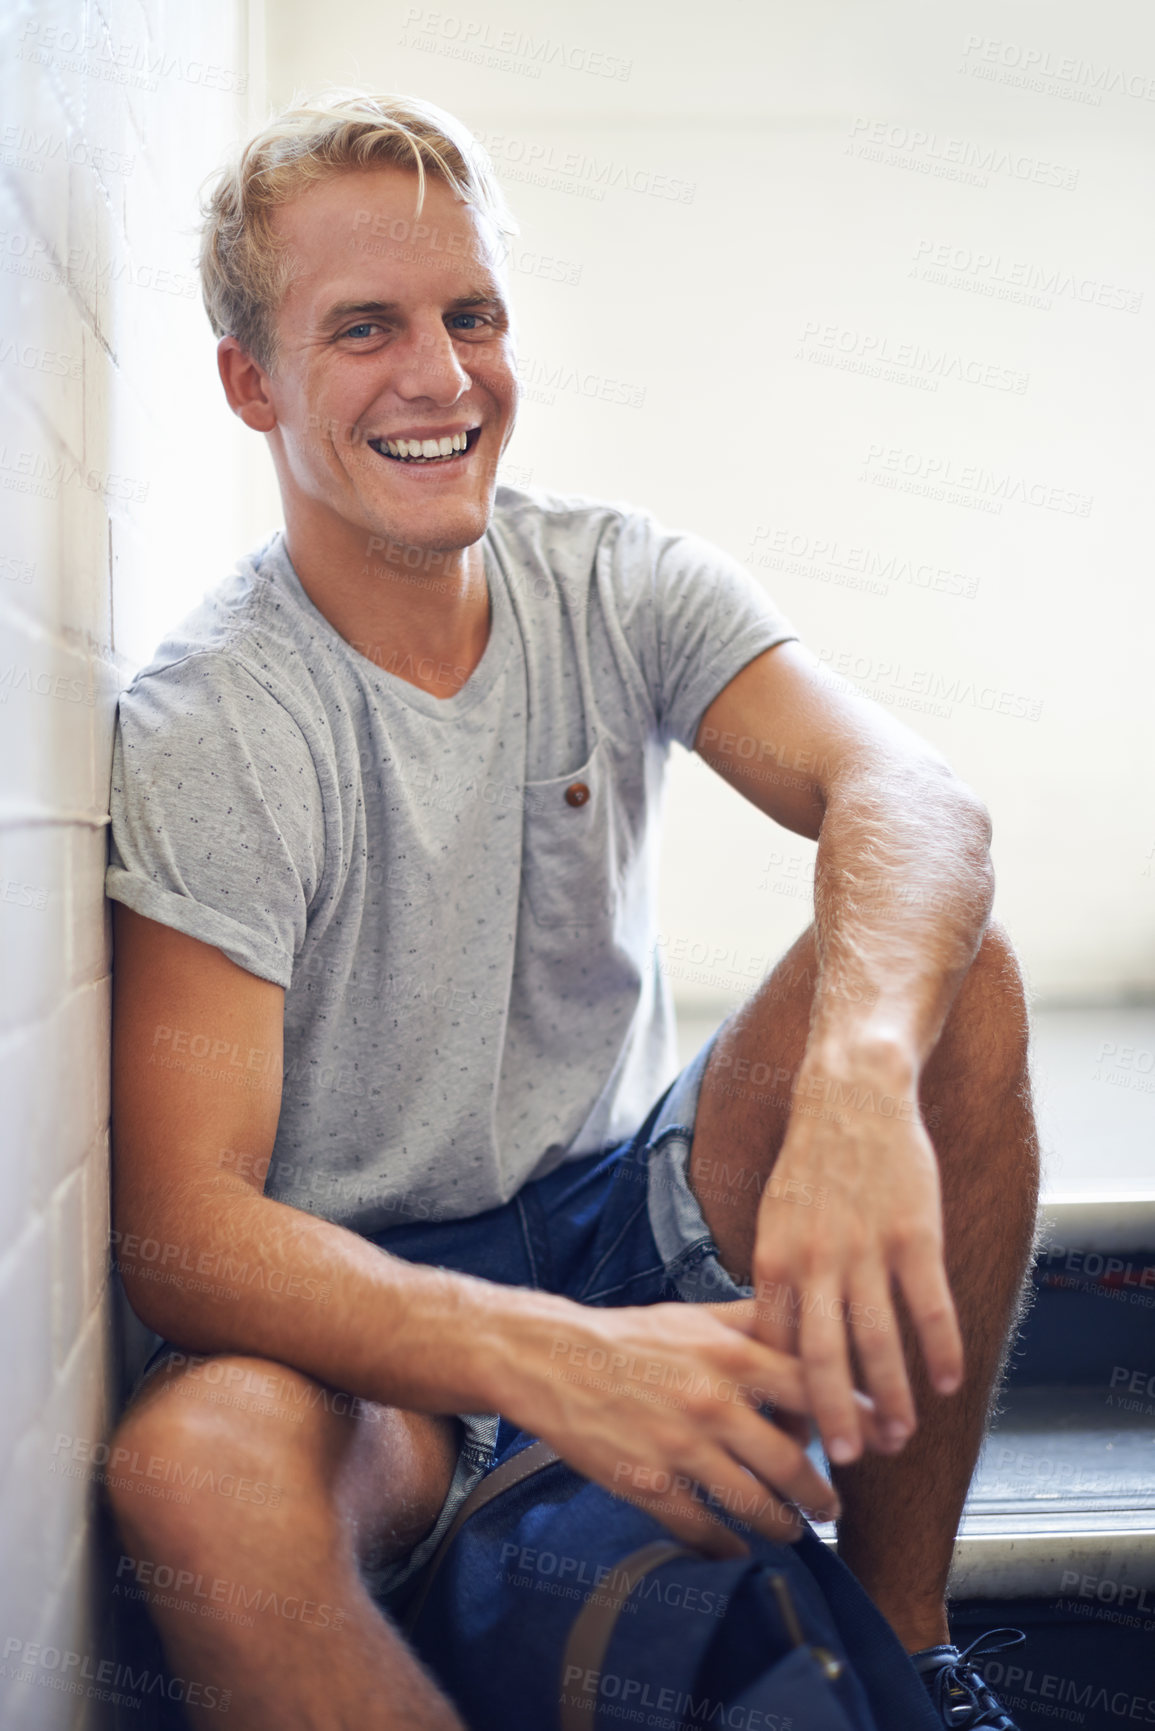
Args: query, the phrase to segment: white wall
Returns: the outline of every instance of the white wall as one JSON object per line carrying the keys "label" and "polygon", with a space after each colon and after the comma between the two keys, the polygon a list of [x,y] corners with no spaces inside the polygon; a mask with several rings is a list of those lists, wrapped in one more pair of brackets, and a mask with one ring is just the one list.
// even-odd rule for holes
{"label": "white wall", "polygon": [[[503,0],[495,7],[350,0],[337,14],[304,0],[279,0],[269,9],[271,98],[330,81],[420,92],[456,111],[487,138],[524,230],[513,274],[528,389],[510,463],[536,484],[636,501],[746,557],[811,645],[943,750],[993,807],[999,912],[1015,934],[1040,997],[1088,1000],[1155,991],[1155,821],[1149,796],[1153,730],[1147,654],[1155,621],[1149,549],[1154,228],[1147,216],[1155,142],[1155,14],[1140,0],[1100,4],[815,0],[555,4],[552,0]],[[806,921],[810,845],[770,827],[696,760],[683,758],[672,777],[662,922],[680,1001],[701,1006],[748,991],[751,968],[783,947]],[[265,473],[259,518],[276,514]]]}
{"label": "white wall", "polygon": [[4,1317],[0,1456],[0,1722],[6,1729],[106,1724],[108,1710],[93,1698],[59,1689],[65,1651],[80,1655],[88,1678],[114,1656],[106,1601],[94,1596],[96,1473],[79,1458],[105,1438],[117,1391],[108,1276],[108,927],[102,892],[112,724],[116,693],[198,573],[215,578],[237,550],[242,465],[229,423],[221,425],[210,368],[213,344],[192,280],[196,185],[245,121],[249,26],[240,0],[211,0],[192,9],[162,0],[65,1],[0,8],[0,850],[0,1097],[0,1316]]}

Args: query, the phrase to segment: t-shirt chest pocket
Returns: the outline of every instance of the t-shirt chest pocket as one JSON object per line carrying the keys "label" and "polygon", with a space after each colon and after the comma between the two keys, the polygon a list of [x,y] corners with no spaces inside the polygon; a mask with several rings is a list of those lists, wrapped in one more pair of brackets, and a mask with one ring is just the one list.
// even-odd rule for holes
{"label": "t-shirt chest pocket", "polygon": [[611,763],[603,742],[599,741],[586,763],[568,775],[526,784],[522,869],[522,889],[534,920],[542,926],[576,929],[613,925],[623,860],[623,832],[612,785]]}

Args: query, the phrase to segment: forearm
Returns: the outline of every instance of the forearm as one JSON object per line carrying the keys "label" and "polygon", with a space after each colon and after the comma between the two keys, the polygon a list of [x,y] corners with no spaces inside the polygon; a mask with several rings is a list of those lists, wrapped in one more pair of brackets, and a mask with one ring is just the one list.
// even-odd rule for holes
{"label": "forearm", "polygon": [[412,1263],[389,1255],[359,1235],[259,1194],[249,1186],[230,1178],[187,1189],[145,1209],[121,1210],[113,1244],[130,1302],[149,1326],[197,1354],[249,1354],[283,1363],[366,1400],[432,1412],[516,1409],[523,1380],[515,1371],[548,1364],[550,1340],[573,1330],[570,1301]]}
{"label": "forearm", "polygon": [[872,1064],[914,1080],[937,1039],[987,924],[993,895],[989,821],[982,806],[950,772],[932,762],[916,761],[846,773],[830,790],[820,833],[815,872],[815,920],[819,963],[806,1065],[829,1071]]}

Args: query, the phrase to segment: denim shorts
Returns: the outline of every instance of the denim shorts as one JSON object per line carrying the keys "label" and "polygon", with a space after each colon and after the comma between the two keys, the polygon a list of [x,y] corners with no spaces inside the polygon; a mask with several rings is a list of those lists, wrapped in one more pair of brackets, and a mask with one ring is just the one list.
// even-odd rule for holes
{"label": "denim shorts", "polygon": [[[393,1227],[372,1235],[370,1240],[394,1255],[503,1283],[551,1292],[584,1304],[603,1306],[645,1305],[662,1301],[724,1302],[752,1295],[752,1287],[738,1285],[722,1267],[718,1251],[688,1181],[688,1164],[700,1084],[715,1034],[665,1092],[632,1138],[607,1150],[568,1161],[544,1178],[527,1184],[506,1204],[465,1220]],[[375,1570],[365,1583],[386,1609],[405,1598],[404,1585],[434,1551],[462,1503],[504,1447],[513,1427],[500,1439],[498,1414],[461,1414],[464,1437],[450,1489],[435,1526],[410,1555]]]}
{"label": "denim shorts", "polygon": [[[688,1181],[688,1163],[700,1083],[715,1035],[661,1096],[636,1134],[618,1146],[567,1161],[543,1179],[527,1183],[507,1204],[464,1220],[393,1226],[367,1236],[394,1256],[506,1284],[534,1288],[594,1306],[633,1306],[673,1300],[725,1302],[752,1294],[727,1274]],[[463,1501],[491,1466],[513,1427],[499,1440],[500,1414],[458,1414],[464,1434],[448,1494],[433,1528],[409,1555],[364,1571],[366,1586],[379,1603],[390,1610],[405,1598],[405,1585],[434,1551]],[[147,1367],[150,1373],[171,1349],[165,1343]]]}

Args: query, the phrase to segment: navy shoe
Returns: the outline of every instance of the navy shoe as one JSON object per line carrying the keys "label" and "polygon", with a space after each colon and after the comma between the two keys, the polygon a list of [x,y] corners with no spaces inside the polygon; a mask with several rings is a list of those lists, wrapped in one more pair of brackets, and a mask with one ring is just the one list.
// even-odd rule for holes
{"label": "navy shoe", "polygon": [[910,1655],[911,1661],[921,1675],[944,1726],[954,1731],[1019,1731],[1014,1722],[986,1683],[975,1660],[1022,1642],[1027,1638],[1021,1630],[999,1628],[983,1633],[962,1651],[952,1645],[938,1645]]}

